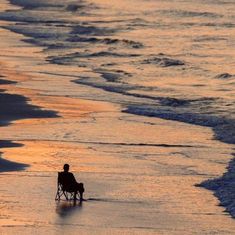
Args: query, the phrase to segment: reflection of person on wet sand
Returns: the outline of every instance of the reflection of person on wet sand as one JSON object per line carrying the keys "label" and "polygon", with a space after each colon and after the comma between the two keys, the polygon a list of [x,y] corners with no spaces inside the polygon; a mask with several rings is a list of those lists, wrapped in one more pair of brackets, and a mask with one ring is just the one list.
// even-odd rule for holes
{"label": "reflection of person on wet sand", "polygon": [[78,183],[75,178],[73,174],[74,173],[69,172],[69,164],[65,164],[63,168],[64,170],[64,171],[60,173],[60,181],[62,184],[65,190],[70,192],[74,192],[74,200],[76,200],[76,196],[79,191],[80,197],[80,201],[83,201],[83,194],[85,190],[84,189],[83,183]]}
{"label": "reflection of person on wet sand", "polygon": [[70,217],[72,215],[76,212],[76,213],[80,211],[82,208],[82,201],[78,202],[80,203],[78,204],[77,205],[75,200],[74,203],[70,204],[72,203],[65,201],[67,202],[58,203],[56,207],[56,213],[62,218]]}

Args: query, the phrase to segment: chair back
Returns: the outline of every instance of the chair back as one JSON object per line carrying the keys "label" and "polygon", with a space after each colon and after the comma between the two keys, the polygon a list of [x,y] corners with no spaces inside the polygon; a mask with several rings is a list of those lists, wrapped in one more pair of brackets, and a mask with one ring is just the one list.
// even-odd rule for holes
{"label": "chair back", "polygon": [[57,180],[58,188],[60,186],[62,189],[64,185],[63,184],[63,177],[62,172],[58,172],[58,176]]}
{"label": "chair back", "polygon": [[63,172],[58,172],[57,185],[57,191],[56,195],[55,200],[60,200],[61,196],[63,196],[63,194],[66,199],[67,201],[68,199],[68,195],[65,189],[64,185],[63,176]]}
{"label": "chair back", "polygon": [[68,179],[64,173],[65,172],[58,172],[58,186],[61,187],[62,190],[65,191],[69,191],[69,183],[71,182],[68,182]]}

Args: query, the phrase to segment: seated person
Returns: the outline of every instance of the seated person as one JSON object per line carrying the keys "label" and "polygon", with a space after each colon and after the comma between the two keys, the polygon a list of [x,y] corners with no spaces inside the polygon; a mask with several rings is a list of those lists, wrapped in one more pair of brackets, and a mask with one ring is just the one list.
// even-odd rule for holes
{"label": "seated person", "polygon": [[78,191],[80,194],[80,201],[84,200],[83,199],[83,194],[85,190],[84,191],[83,183],[78,183],[75,178],[73,174],[70,172],[69,171],[69,164],[65,164],[63,168],[65,170],[62,172],[60,172],[59,177],[59,181],[62,185],[63,186],[63,190],[70,192],[74,192],[74,200],[76,200],[76,197]]}

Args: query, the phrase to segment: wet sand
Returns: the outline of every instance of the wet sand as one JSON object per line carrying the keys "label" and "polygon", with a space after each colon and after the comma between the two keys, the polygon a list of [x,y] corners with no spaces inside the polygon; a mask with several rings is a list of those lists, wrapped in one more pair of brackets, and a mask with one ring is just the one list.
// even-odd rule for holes
{"label": "wet sand", "polygon": [[[31,165],[24,172],[2,173],[0,177],[1,189],[1,230],[3,234],[29,234],[33,233],[58,234],[68,233],[95,234],[222,234],[233,234],[234,228],[234,222],[229,216],[223,212],[223,208],[218,206],[218,202],[210,191],[193,186],[210,177],[214,177],[222,173],[228,159],[229,147],[216,141],[211,140],[211,131],[188,125],[147,118],[146,121],[156,124],[153,131],[162,133],[162,136],[155,136],[154,142],[168,144],[173,142],[178,145],[195,145],[191,147],[151,147],[130,143],[130,146],[113,143],[113,152],[110,152],[110,146],[107,147],[107,141],[101,145],[94,140],[87,143],[80,143],[84,141],[65,141],[29,140],[19,141],[25,146],[18,148],[4,148],[4,158]],[[63,202],[58,203],[54,202],[57,172],[65,161],[71,163],[72,169],[78,179],[86,185],[85,201],[81,206]],[[3,129],[3,134],[6,138],[13,130],[19,140],[20,131],[23,120]],[[139,135],[139,131],[145,131],[132,121],[138,122],[138,118],[131,116],[124,116],[133,126],[131,130],[132,135]],[[105,126],[107,122],[102,115],[96,114],[96,123],[91,124],[94,131],[94,125]],[[41,131],[34,128],[35,124],[25,122],[24,126],[26,131],[24,140],[29,133],[28,128],[35,133]],[[80,125],[84,125],[85,118],[83,122],[77,125],[81,135],[85,136]],[[118,120],[114,126],[124,125]],[[127,143],[130,136],[127,135],[123,137]],[[191,152],[195,153],[192,158],[186,155]],[[121,118],[116,115],[107,119]],[[150,157],[155,164],[149,164]],[[212,155],[217,156],[211,161]],[[116,139],[121,134],[117,132]],[[47,128],[48,123],[43,123]],[[193,138],[189,139],[193,132]],[[220,224],[214,222],[220,220]],[[60,125],[56,127],[60,130]],[[85,133],[89,131],[87,127]],[[144,139],[148,138],[147,134]]]}
{"label": "wet sand", "polygon": [[[107,102],[84,99],[76,97],[77,93],[84,94],[89,92],[100,95],[96,90],[82,85],[74,86],[74,77],[60,76],[60,81],[54,72],[61,73],[66,69],[59,66],[41,63],[43,56],[39,49],[20,41],[24,37],[2,29],[0,33],[7,39],[0,43],[1,52],[0,63],[2,77],[0,97],[8,102],[0,104],[3,120],[1,128],[1,163],[0,183],[1,187],[0,200],[0,234],[152,234],[234,234],[235,224],[233,219],[225,212],[211,191],[194,186],[205,180],[219,176],[224,172],[233,150],[230,145],[214,140],[213,131],[208,127],[202,127],[163,119],[139,116],[122,112],[122,106]],[[87,201],[76,205],[66,202],[55,203],[57,173],[65,162],[69,162],[76,176],[86,187],[85,197]],[[12,108],[10,114],[8,107],[18,100],[19,106]],[[72,74],[79,73],[82,68],[78,68]],[[36,73],[42,69],[45,73]],[[8,80],[18,83],[3,82]],[[17,49],[9,46],[16,45]]]}
{"label": "wet sand", "polygon": [[[6,172],[0,174],[1,194],[1,214],[0,221],[2,234],[65,234],[168,234],[233,234],[235,226],[233,220],[218,206],[218,202],[211,192],[194,186],[204,180],[221,174],[225,169],[231,150],[230,146],[214,140],[212,131],[208,128],[148,117],[144,118],[137,116],[120,112],[120,106],[102,102],[96,102],[68,97],[46,96],[41,92],[24,88],[11,86],[3,88],[23,94],[31,100],[33,104],[58,113],[58,117],[50,118],[40,118],[16,120],[10,125],[1,128],[1,135],[3,139],[23,144],[23,146],[7,148],[9,143],[5,142],[3,159],[29,165],[25,171]],[[57,173],[61,168],[64,162],[69,162],[76,177],[86,185],[85,202],[81,205],[75,205],[64,202],[54,203]],[[18,81],[25,75],[21,72],[13,76]],[[6,77],[9,68],[5,67],[2,71]],[[219,220],[220,224],[214,222]]]}

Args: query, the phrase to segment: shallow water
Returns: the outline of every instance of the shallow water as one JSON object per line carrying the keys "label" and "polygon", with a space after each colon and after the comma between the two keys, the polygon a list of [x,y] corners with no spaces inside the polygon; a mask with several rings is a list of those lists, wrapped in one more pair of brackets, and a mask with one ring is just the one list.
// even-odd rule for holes
{"label": "shallow water", "polygon": [[[10,2],[24,8],[1,13],[0,18],[14,23],[5,28],[29,37],[23,40],[43,48],[45,61],[63,67],[69,68],[69,72],[53,71],[40,68],[40,74],[56,76],[58,80],[63,76],[74,78],[74,82],[97,89],[98,95],[90,94],[77,94],[76,96],[96,100],[104,100],[122,105],[129,112],[135,114],[157,116],[168,119],[178,120],[195,124],[211,126],[215,128],[217,137],[227,142],[234,143],[233,136],[226,137],[226,131],[219,131],[225,129],[234,132],[234,81],[235,77],[234,64],[234,6],[233,1],[187,1],[127,1],[109,2],[105,1],[81,2],[75,3],[71,0],[65,1],[36,1],[38,2],[14,0]],[[31,71],[39,72],[38,66],[27,68]],[[75,95],[68,92],[69,97]],[[219,128],[222,124],[224,128]]]}
{"label": "shallow water", "polygon": [[[84,1],[13,0],[0,3],[1,37],[1,52],[0,61],[2,80],[17,81],[17,85],[0,81],[0,88],[7,90],[0,97],[11,104],[13,98],[18,105],[14,112],[9,114],[9,105],[1,103],[1,139],[14,141],[25,146],[13,148],[1,147],[4,159],[9,160],[2,171],[17,170],[29,165],[25,172],[0,174],[2,210],[0,218],[4,233],[23,233],[73,234],[78,232],[88,234],[233,234],[235,223],[218,205],[217,199],[212,196],[212,192],[193,186],[207,179],[221,176],[231,156],[235,136],[234,111],[235,106],[234,31],[235,5],[233,1],[224,0],[204,1],[179,0],[169,1],[145,1],[141,0],[109,1],[100,0]],[[87,187],[86,195],[89,200],[81,206],[72,207],[66,204],[57,205],[51,202],[54,196],[56,175],[65,161],[70,163],[74,172],[78,172]],[[8,180],[14,183],[8,188]],[[30,193],[24,193],[27,186]]]}

